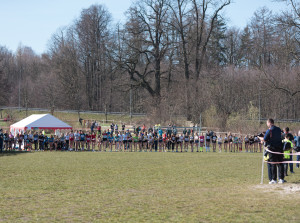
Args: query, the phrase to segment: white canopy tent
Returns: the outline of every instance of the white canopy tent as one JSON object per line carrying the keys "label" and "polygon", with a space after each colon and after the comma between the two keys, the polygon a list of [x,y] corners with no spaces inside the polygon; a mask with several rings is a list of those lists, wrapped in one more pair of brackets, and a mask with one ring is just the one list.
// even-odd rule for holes
{"label": "white canopy tent", "polygon": [[49,114],[34,114],[10,126],[10,130],[13,134],[19,132],[23,132],[27,130],[43,130],[50,129],[55,131],[59,130],[63,130],[72,129],[72,127],[64,122],[53,116]]}

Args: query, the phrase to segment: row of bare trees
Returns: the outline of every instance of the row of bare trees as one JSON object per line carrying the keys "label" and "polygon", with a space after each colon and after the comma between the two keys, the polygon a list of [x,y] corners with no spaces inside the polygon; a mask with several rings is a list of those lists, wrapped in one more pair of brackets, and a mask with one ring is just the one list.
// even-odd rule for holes
{"label": "row of bare trees", "polygon": [[[19,105],[25,107],[47,107],[53,110],[59,108],[79,110],[127,111],[140,112],[151,114],[160,121],[165,121],[179,115],[198,123],[200,114],[205,114],[204,119],[208,120],[210,115],[214,117],[220,127],[225,127],[228,119],[238,115],[251,119],[263,117],[271,117],[289,119],[299,119],[300,101],[300,14],[299,3],[294,0],[287,0],[287,9],[279,14],[274,14],[265,7],[256,11],[246,27],[242,29],[227,26],[223,11],[230,4],[232,0],[137,0],[126,12],[127,19],[125,24],[113,25],[111,15],[103,5],[93,5],[82,11],[80,16],[72,25],[59,29],[51,38],[48,51],[41,55],[36,55],[30,47],[20,46],[16,52],[12,53],[4,47],[0,47],[0,105]],[[257,111],[253,116],[253,111]]]}

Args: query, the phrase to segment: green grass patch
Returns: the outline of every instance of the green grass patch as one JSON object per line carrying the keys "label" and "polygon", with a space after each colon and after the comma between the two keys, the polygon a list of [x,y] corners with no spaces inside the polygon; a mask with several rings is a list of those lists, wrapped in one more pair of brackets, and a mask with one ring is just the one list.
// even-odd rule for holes
{"label": "green grass patch", "polygon": [[[12,153],[0,155],[0,221],[9,222],[28,221],[51,222],[55,221],[70,222],[163,222],[300,222],[299,206],[300,202],[299,192],[288,194],[280,193],[282,189],[269,184],[263,188],[259,188],[261,164],[261,154],[203,153],[142,153],[77,152],[30,152],[28,153]],[[300,170],[286,179],[290,182],[299,183]],[[265,184],[267,184],[267,176],[265,176]]]}

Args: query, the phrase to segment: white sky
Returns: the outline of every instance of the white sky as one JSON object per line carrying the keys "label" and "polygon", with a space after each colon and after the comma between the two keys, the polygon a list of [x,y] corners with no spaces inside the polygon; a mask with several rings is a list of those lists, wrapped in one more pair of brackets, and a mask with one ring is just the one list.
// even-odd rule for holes
{"label": "white sky", "polygon": [[[114,22],[123,21],[125,20],[124,12],[129,8],[133,1],[134,0],[0,0],[0,46],[5,46],[14,52],[20,44],[31,47],[38,54],[45,52],[47,48],[47,44],[52,34],[54,34],[58,28],[70,25],[75,19],[79,17],[80,13],[83,8],[87,8],[91,5],[96,3],[105,5],[113,16]],[[230,19],[229,25],[243,28],[247,23],[257,9],[265,6],[275,12],[279,12],[285,9],[286,5],[283,3],[274,2],[271,0],[235,0],[232,4],[225,9],[225,16]]]}

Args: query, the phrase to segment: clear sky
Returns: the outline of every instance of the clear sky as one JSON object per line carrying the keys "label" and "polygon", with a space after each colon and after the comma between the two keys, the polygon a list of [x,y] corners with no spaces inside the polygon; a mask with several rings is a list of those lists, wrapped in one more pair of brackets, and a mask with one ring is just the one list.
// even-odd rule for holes
{"label": "clear sky", "polygon": [[[129,7],[132,4],[133,0],[0,0],[0,45],[5,46],[10,50],[15,51],[20,43],[25,46],[29,46],[38,54],[45,52],[47,48],[47,44],[52,34],[56,32],[58,28],[70,25],[74,20],[79,17],[80,13],[83,8],[87,8],[91,5],[96,3],[105,5],[113,16],[114,22],[123,21],[125,20],[124,13]],[[279,12],[285,9],[286,5],[283,3],[274,2],[271,0],[235,0],[232,4],[226,8],[225,13],[226,17],[230,19],[229,25],[241,28],[245,26],[256,10],[264,6],[266,6],[274,12]]]}

